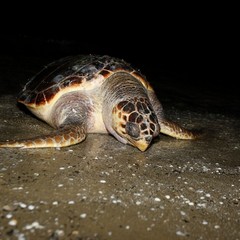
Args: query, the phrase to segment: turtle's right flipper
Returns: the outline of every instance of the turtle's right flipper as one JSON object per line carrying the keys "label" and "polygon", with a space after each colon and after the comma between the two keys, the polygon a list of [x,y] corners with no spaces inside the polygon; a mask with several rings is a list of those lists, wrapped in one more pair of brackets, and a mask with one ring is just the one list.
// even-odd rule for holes
{"label": "turtle's right flipper", "polygon": [[64,147],[76,144],[82,142],[86,137],[86,130],[83,126],[73,125],[66,125],[61,128],[54,130],[54,132],[48,135],[36,137],[29,139],[28,139],[13,141],[0,142],[0,148],[37,148],[58,147]]}

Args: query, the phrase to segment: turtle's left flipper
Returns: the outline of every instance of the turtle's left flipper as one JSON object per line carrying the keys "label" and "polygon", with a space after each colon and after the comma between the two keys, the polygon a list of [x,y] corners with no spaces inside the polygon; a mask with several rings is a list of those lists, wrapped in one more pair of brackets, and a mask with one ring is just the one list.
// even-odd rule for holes
{"label": "turtle's left flipper", "polygon": [[160,128],[160,132],[162,133],[178,139],[195,139],[201,136],[202,134],[201,130],[189,130],[170,120],[166,118],[164,113],[163,108],[155,93],[152,89],[150,89],[148,90],[149,98],[150,100],[159,122]]}
{"label": "turtle's left flipper", "polygon": [[64,126],[60,128],[55,130],[51,133],[48,135],[40,136],[28,139],[20,140],[18,141],[0,142],[0,148],[37,148],[58,147],[64,147],[76,144],[82,142],[86,137],[86,129],[81,125],[64,125]]}
{"label": "turtle's left flipper", "polygon": [[201,133],[200,131],[190,130],[187,129],[174,122],[170,120],[165,120],[161,119],[160,124],[160,132],[162,133],[178,139],[195,139],[199,137],[200,137]]}

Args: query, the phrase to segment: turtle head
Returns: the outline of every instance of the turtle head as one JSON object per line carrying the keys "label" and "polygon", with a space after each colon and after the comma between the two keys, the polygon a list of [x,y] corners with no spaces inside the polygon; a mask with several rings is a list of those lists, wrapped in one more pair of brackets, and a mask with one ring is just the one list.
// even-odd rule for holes
{"label": "turtle head", "polygon": [[160,130],[157,118],[148,99],[146,98],[135,98],[119,102],[113,109],[112,114],[112,122],[114,131],[118,134],[117,138],[121,141],[130,144],[136,147],[142,151],[146,150],[150,144],[153,138],[158,135]]}

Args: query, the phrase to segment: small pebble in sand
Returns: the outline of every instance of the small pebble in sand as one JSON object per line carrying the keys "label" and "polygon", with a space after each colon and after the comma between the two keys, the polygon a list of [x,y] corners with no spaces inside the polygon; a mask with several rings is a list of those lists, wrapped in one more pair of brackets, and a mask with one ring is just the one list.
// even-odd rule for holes
{"label": "small pebble in sand", "polygon": [[207,204],[206,206],[206,203],[197,203],[198,208],[199,207],[206,208]]}
{"label": "small pebble in sand", "polygon": [[84,219],[85,217],[86,219],[87,214],[86,213],[82,213],[81,215],[80,213],[80,218]]}
{"label": "small pebble in sand", "polygon": [[190,206],[194,206],[194,203],[189,201],[186,201],[186,203]]}
{"label": "small pebble in sand", "polygon": [[184,216],[187,214],[183,211],[180,211],[180,213],[183,217]]}
{"label": "small pebble in sand", "polygon": [[45,227],[41,225],[36,221],[34,222],[30,223],[32,224],[27,224],[24,229],[28,230],[33,229],[42,229]]}
{"label": "small pebble in sand", "polygon": [[19,205],[21,208],[26,208],[27,206],[27,204],[20,202]]}
{"label": "small pebble in sand", "polygon": [[135,196],[141,196],[141,193],[134,193]]}
{"label": "small pebble in sand", "polygon": [[6,216],[7,219],[13,218],[11,217],[14,216],[10,213],[9,212]]}
{"label": "small pebble in sand", "polygon": [[157,202],[160,202],[161,201],[160,198],[157,197],[153,199]]}
{"label": "small pebble in sand", "polygon": [[35,208],[35,206],[33,205],[29,205],[28,208],[28,210],[34,210]]}
{"label": "small pebble in sand", "polygon": [[10,226],[16,226],[17,224],[17,220],[15,219],[10,220],[8,223]]}
{"label": "small pebble in sand", "polygon": [[106,180],[100,180],[100,183],[106,183]]}
{"label": "small pebble in sand", "polygon": [[[55,233],[57,237],[62,237],[63,237],[65,233],[64,232],[63,230],[58,229],[54,231],[56,232]],[[57,239],[59,238],[55,238]]]}
{"label": "small pebble in sand", "polygon": [[5,205],[4,207],[3,205],[3,210],[6,211],[13,211],[14,210],[14,206],[9,205]]}
{"label": "small pebble in sand", "polygon": [[170,196],[169,195],[165,195],[165,197],[166,199],[170,199]]}
{"label": "small pebble in sand", "polygon": [[237,198],[233,198],[232,201],[234,204],[238,204],[239,200]]}
{"label": "small pebble in sand", "polygon": [[177,230],[176,235],[181,236],[186,236],[186,234],[180,231],[178,231]]}
{"label": "small pebble in sand", "polygon": [[202,167],[203,172],[208,172],[210,169],[205,166]]}
{"label": "small pebble in sand", "polygon": [[23,187],[15,187],[13,188],[11,189],[13,190],[23,190]]}

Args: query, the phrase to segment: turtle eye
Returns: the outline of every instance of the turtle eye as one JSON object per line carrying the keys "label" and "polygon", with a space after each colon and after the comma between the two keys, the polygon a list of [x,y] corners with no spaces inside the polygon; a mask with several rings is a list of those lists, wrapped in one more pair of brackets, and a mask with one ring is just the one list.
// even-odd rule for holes
{"label": "turtle eye", "polygon": [[138,125],[132,122],[127,122],[126,125],[125,130],[126,128],[126,133],[132,137],[134,138],[138,138],[140,135],[140,130]]}

